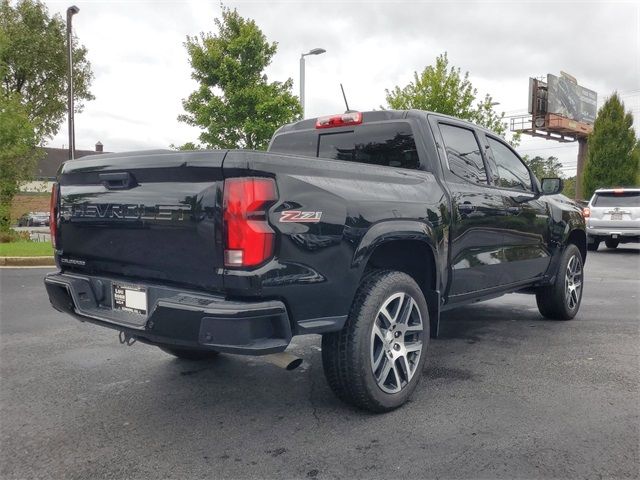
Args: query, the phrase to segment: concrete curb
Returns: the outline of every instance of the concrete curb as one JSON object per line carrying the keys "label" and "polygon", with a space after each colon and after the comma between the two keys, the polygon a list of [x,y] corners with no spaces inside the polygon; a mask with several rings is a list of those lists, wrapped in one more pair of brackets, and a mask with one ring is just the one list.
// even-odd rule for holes
{"label": "concrete curb", "polygon": [[22,267],[45,266],[55,266],[54,256],[33,256],[31,257],[0,257],[0,266],[9,267]]}

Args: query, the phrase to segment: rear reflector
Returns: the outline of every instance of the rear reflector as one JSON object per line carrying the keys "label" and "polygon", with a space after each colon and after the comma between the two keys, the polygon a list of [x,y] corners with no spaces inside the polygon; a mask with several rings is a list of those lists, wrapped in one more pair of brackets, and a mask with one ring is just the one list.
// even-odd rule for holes
{"label": "rear reflector", "polygon": [[232,267],[240,267],[255,266],[264,262],[273,255],[274,239],[274,233],[267,221],[266,215],[269,204],[277,199],[275,182],[269,178],[229,178],[224,181],[224,217],[226,236],[224,259],[225,266]]}
{"label": "rear reflector", "polygon": [[50,200],[49,225],[50,229],[51,242],[54,249],[56,248],[57,240],[57,215],[58,203],[59,187],[57,183],[53,184],[51,193]]}
{"label": "rear reflector", "polygon": [[319,117],[316,122],[316,128],[318,129],[339,127],[353,125],[357,125],[362,123],[363,117],[361,112],[350,112],[348,113],[340,114],[331,116]]}

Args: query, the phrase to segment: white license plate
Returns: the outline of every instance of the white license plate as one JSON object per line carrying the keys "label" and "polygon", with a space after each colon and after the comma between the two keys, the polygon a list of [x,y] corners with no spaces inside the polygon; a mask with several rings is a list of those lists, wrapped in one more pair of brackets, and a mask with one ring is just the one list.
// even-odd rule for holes
{"label": "white license plate", "polygon": [[614,213],[612,214],[611,215],[611,220],[615,221],[616,220],[621,220],[623,219],[623,215],[620,213]]}
{"label": "white license plate", "polygon": [[147,315],[147,295],[146,288],[137,286],[112,283],[113,303],[113,310],[121,310],[126,312],[139,314],[143,315]]}

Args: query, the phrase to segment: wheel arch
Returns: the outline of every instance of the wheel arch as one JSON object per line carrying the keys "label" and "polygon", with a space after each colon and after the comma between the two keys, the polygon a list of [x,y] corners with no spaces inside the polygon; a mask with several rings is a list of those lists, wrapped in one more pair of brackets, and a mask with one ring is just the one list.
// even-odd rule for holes
{"label": "wheel arch", "polygon": [[401,271],[412,277],[420,287],[426,299],[429,312],[431,337],[435,338],[438,332],[440,308],[440,293],[438,289],[440,278],[436,262],[437,254],[431,226],[422,222],[402,221],[390,221],[374,225],[364,236],[353,258],[352,267],[360,268],[360,280],[372,269],[391,269]]}
{"label": "wheel arch", "polygon": [[587,253],[587,237],[586,232],[582,229],[577,229],[577,228],[570,231],[569,235],[567,237],[566,244],[572,244],[576,245],[580,252],[582,256],[583,262],[586,261]]}

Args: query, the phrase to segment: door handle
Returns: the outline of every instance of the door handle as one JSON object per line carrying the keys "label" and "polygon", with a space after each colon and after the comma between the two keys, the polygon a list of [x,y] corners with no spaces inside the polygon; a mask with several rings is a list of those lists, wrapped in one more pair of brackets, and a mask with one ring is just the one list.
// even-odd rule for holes
{"label": "door handle", "polygon": [[460,204],[458,206],[458,211],[462,214],[466,214],[474,212],[476,210],[476,206],[467,201]]}
{"label": "door handle", "polygon": [[518,215],[521,213],[522,209],[521,207],[513,206],[511,207],[507,207],[506,211],[508,215]]}

